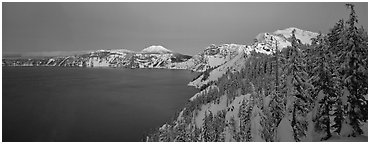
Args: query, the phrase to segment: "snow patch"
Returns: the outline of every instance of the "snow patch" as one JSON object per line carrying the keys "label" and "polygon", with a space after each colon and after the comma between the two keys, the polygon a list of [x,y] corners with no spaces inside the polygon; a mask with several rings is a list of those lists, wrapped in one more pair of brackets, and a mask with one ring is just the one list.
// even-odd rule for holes
{"label": "snow patch", "polygon": [[277,141],[280,142],[295,142],[293,135],[293,128],[291,126],[291,122],[287,116],[283,118],[280,123],[277,129]]}
{"label": "snow patch", "polygon": [[334,136],[325,141],[322,142],[368,142],[368,138],[369,137],[365,136],[360,135],[362,136],[352,137],[348,137]]}
{"label": "snow patch", "polygon": [[252,112],[251,121],[251,131],[252,141],[257,142],[265,142],[263,138],[261,137],[262,127],[260,123],[261,122],[261,118],[263,115],[263,114],[260,108],[256,107],[258,106],[256,104],[253,108]]}

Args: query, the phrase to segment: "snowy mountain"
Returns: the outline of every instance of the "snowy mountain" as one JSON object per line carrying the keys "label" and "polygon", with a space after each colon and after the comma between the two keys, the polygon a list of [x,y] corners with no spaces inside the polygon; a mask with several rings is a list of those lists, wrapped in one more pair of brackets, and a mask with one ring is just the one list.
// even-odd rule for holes
{"label": "snowy mountain", "polygon": [[89,53],[73,55],[69,56],[49,57],[27,58],[3,59],[3,66],[62,66],[85,67],[114,67],[137,68],[168,68],[170,64],[182,62],[188,60],[191,56],[184,55],[177,53],[171,51],[161,46],[151,46],[144,49],[140,52],[135,52],[130,50],[124,49],[104,50],[100,50],[89,52]]}
{"label": "snowy mountain", "polygon": [[295,30],[296,30],[295,32],[296,38],[297,38],[304,44],[311,44],[311,38],[313,38],[317,36],[318,34],[319,33],[303,30],[293,27],[288,28],[283,30],[278,30],[272,33],[275,35],[281,35],[286,38],[291,38],[292,34],[292,31]]}
{"label": "snowy mountain", "polygon": [[167,53],[171,53],[173,52],[167,49],[162,46],[149,46],[149,47],[142,50],[141,52],[144,53],[161,53],[159,54]]}
{"label": "snowy mountain", "polygon": [[205,86],[212,82],[217,81],[221,76],[225,74],[227,70],[239,71],[244,67],[244,63],[246,63],[248,58],[251,54],[252,51],[258,53],[271,55],[275,50],[275,46],[277,42],[278,51],[280,51],[288,46],[291,46],[291,42],[288,40],[291,38],[291,34],[294,29],[296,30],[295,36],[305,44],[311,44],[311,38],[315,38],[318,34],[313,32],[301,30],[296,28],[288,28],[283,30],[278,30],[274,32],[270,33],[261,33],[256,36],[256,40],[253,44],[249,45],[226,44],[218,46],[212,45],[205,49],[203,53],[199,54],[199,59],[198,61],[190,59],[189,61],[197,61],[190,64],[189,65],[193,64],[192,70],[200,72],[206,72],[190,83],[189,82],[189,86],[195,86],[196,88],[200,88]]}
{"label": "snowy mountain", "polygon": [[300,40],[302,44],[311,44],[311,39],[317,37],[315,36],[320,35],[317,33],[303,30],[293,27],[292,27],[285,29],[276,31],[271,33],[261,33],[256,36],[257,43],[256,41],[252,46],[255,49],[259,52],[269,54],[273,53],[275,50],[276,41],[278,46],[279,51],[280,51],[288,46],[291,46],[290,38],[291,38],[293,29],[294,30],[296,30],[295,33],[296,38]]}
{"label": "snowy mountain", "polygon": [[[296,28],[292,27],[286,29],[280,30],[270,33],[261,33],[256,36],[256,42],[250,45],[227,44],[219,45],[218,46],[213,44],[207,47],[206,47],[204,51],[194,56],[190,59],[186,61],[179,63],[174,63],[170,65],[170,68],[183,69],[188,69],[194,71],[200,72],[204,72],[211,69],[219,69],[215,71],[225,71],[218,67],[228,62],[231,66],[230,61],[239,55],[243,55],[248,56],[252,50],[258,53],[271,54],[275,51],[275,44],[277,43],[278,50],[280,51],[288,46],[292,46],[290,40],[292,31],[295,29],[296,31],[295,36],[304,44],[311,44],[311,38],[317,37],[318,33],[303,30]],[[201,86],[200,82],[199,82],[193,82],[189,84],[197,87]],[[216,77],[211,80],[212,82],[217,76]],[[207,83],[206,81],[201,83]],[[210,74],[214,77],[215,75]],[[195,85],[194,83],[199,83]]]}

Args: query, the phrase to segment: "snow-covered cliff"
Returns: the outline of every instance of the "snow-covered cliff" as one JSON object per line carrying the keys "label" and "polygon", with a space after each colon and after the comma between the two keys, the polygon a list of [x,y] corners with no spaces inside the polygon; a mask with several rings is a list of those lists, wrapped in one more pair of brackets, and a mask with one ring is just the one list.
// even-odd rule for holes
{"label": "snow-covered cliff", "polygon": [[105,50],[101,50],[93,51],[88,53],[69,56],[49,57],[35,58],[31,58],[23,59],[25,58],[13,59],[3,59],[3,66],[64,66],[87,67],[114,67],[137,68],[165,68],[182,69],[175,67],[170,67],[171,63],[172,64],[178,63],[186,61],[192,57],[190,56],[184,55],[170,51],[162,46],[151,46],[144,49],[140,52],[136,52],[129,50],[125,49]]}
{"label": "snow-covered cliff", "polygon": [[253,44],[249,45],[226,44],[218,46],[212,45],[205,49],[203,53],[199,54],[201,61],[200,61],[192,67],[192,70],[202,72],[209,70],[206,74],[201,75],[200,77],[189,83],[190,86],[194,86],[200,88],[210,83],[215,81],[219,78],[226,73],[227,70],[240,71],[244,66],[246,62],[252,51],[259,53],[268,54],[268,55],[273,54],[276,48],[276,42],[277,44],[277,49],[280,51],[288,46],[291,46],[291,42],[288,40],[291,38],[291,34],[294,29],[296,30],[295,36],[303,43],[306,44],[311,44],[311,39],[317,37],[318,33],[303,30],[296,28],[292,27],[282,30],[278,30],[274,32],[270,33],[261,33],[256,36],[256,40]]}

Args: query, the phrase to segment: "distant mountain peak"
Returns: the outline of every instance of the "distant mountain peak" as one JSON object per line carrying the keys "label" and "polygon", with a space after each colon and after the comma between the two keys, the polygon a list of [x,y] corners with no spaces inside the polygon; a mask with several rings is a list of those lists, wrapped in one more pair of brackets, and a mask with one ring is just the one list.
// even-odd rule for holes
{"label": "distant mountain peak", "polygon": [[158,45],[159,46],[152,45],[154,46],[150,46],[146,48],[141,51],[143,53],[172,53],[172,51],[167,49],[162,46]]}
{"label": "distant mountain peak", "polygon": [[310,44],[311,42],[311,38],[315,37],[319,34],[314,32],[304,30],[294,27],[290,27],[282,30],[278,30],[274,32],[273,33],[273,34],[278,35],[282,35],[286,38],[290,38],[292,35],[292,31],[295,30],[296,30],[295,33],[296,38],[300,39],[302,43],[306,44]]}
{"label": "distant mountain peak", "polygon": [[258,34],[255,39],[259,42],[270,41],[272,37],[277,40],[280,41],[284,41],[289,39],[292,35],[292,31],[296,29],[295,34],[296,38],[300,40],[303,44],[310,44],[311,42],[311,38],[313,38],[320,34],[317,34],[319,33],[304,30],[294,27],[290,27],[285,29],[279,30],[274,31],[276,32],[268,33],[266,32]]}
{"label": "distant mountain peak", "polygon": [[300,40],[303,44],[311,44],[311,39],[315,37],[320,34],[313,32],[304,30],[294,27],[290,27],[282,30],[278,30],[274,32],[270,33],[267,32],[261,33],[256,36],[256,40],[254,44],[252,44],[252,47],[259,52],[266,53],[266,54],[270,54],[275,50],[274,46],[277,42],[278,50],[283,50],[281,49],[288,47],[286,46],[291,46],[290,38],[292,37],[292,31],[295,30],[295,37]]}

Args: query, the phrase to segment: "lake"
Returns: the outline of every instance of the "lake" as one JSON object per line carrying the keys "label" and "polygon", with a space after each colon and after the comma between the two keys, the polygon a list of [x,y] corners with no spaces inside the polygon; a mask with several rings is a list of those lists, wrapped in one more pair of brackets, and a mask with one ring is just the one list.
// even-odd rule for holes
{"label": "lake", "polygon": [[191,97],[198,91],[194,88],[188,87],[187,83],[193,79],[197,74],[189,71],[181,70],[153,69],[130,69],[108,68],[76,68],[54,67],[3,67],[2,108],[3,141],[66,141],[77,142],[84,141],[88,142],[141,141],[145,133],[152,129],[156,128],[173,119],[175,113],[183,107],[190,97]]}

